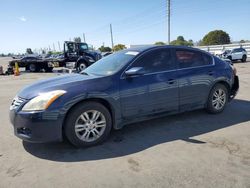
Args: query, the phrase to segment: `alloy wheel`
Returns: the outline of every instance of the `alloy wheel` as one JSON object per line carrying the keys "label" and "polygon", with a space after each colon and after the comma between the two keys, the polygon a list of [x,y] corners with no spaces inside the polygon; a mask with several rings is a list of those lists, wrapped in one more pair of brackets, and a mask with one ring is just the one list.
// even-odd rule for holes
{"label": "alloy wheel", "polygon": [[215,90],[214,95],[213,93],[212,103],[213,107],[217,110],[221,110],[224,106],[226,102],[226,94],[224,90],[220,88],[220,89]]}
{"label": "alloy wheel", "polygon": [[100,112],[96,110],[90,110],[81,114],[77,119],[75,123],[75,132],[77,137],[81,140],[87,142],[93,142],[97,140],[98,138],[102,136],[105,130],[106,126],[106,120],[104,115]]}

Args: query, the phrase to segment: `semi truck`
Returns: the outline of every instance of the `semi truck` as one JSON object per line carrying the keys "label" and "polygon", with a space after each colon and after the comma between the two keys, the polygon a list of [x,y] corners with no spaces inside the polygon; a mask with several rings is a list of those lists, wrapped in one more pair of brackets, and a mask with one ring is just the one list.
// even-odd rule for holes
{"label": "semi truck", "polygon": [[31,72],[38,72],[42,69],[43,69],[47,72],[51,72],[52,71],[54,67],[65,67],[68,65],[66,64],[71,64],[76,70],[80,72],[81,71],[92,64],[97,61],[102,57],[100,53],[95,51],[89,47],[90,46],[86,43],[68,41],[64,41],[63,55],[59,58],[43,58],[32,56],[26,56],[20,59],[14,59],[8,63],[12,67],[14,67],[17,62],[19,67],[25,67],[25,69],[30,71]]}

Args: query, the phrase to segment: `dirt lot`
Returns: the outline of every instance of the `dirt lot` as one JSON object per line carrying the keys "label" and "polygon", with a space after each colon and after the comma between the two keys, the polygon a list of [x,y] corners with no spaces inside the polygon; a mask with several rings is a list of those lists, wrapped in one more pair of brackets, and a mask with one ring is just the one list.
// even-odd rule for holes
{"label": "dirt lot", "polygon": [[[102,145],[85,149],[76,149],[65,143],[47,144],[32,144],[23,142],[13,135],[13,129],[8,118],[8,110],[12,99],[20,88],[37,80],[58,75],[54,73],[22,73],[20,77],[8,76],[0,76],[0,112],[1,116],[0,137],[0,187],[94,187],[193,187],[245,187],[250,188],[250,63],[235,63],[240,77],[240,90],[235,100],[229,104],[224,112],[218,115],[210,115],[201,110],[149,121],[138,124],[130,125],[119,131],[113,132],[109,140]],[[0,65],[6,64],[8,59],[0,59]]]}

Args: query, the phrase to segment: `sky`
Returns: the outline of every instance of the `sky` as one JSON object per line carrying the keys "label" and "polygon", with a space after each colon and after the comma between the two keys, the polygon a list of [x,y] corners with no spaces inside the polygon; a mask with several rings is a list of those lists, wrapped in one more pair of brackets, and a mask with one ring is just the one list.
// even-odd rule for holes
{"label": "sky", "polygon": [[[158,41],[167,41],[167,0],[63,0],[0,0],[0,53],[24,53],[27,48],[38,49],[45,48],[49,48],[53,49],[53,43],[57,51],[59,48],[58,41],[62,49],[63,41],[71,40],[75,37],[83,37],[83,33],[85,33],[87,43],[91,44],[98,48],[104,43],[105,46],[111,46],[110,33],[110,29],[109,24],[112,24],[114,41],[114,44],[122,43],[126,45],[137,44],[152,44]],[[180,34],[187,40],[191,39],[195,41],[201,40],[205,34],[212,30],[219,29],[226,31],[234,42],[243,39],[250,40],[250,0],[171,0],[171,40],[176,39]]]}

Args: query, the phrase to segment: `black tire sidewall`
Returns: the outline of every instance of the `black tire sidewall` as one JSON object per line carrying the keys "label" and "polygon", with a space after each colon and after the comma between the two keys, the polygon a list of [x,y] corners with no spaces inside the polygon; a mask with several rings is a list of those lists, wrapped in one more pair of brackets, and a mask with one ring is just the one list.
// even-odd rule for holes
{"label": "black tire sidewall", "polygon": [[246,62],[247,57],[245,56],[247,55],[243,55],[242,60],[240,61],[245,62]]}
{"label": "black tire sidewall", "polygon": [[[228,89],[222,84],[216,84],[212,89],[210,92],[207,103],[207,107],[206,110],[210,113],[215,114],[220,113],[224,110],[226,105],[228,101],[229,93]],[[215,109],[213,105],[212,106],[212,102],[213,96],[215,91],[219,89],[223,89],[226,95],[226,101],[223,107],[224,108],[222,108],[219,110]]]}
{"label": "black tire sidewall", "polygon": [[45,70],[47,72],[52,72],[53,71],[53,67],[46,67]]}
{"label": "black tire sidewall", "polygon": [[32,64],[29,65],[29,68],[30,72],[36,72],[37,68],[37,66],[36,65],[32,63]]}
{"label": "black tire sidewall", "polygon": [[79,72],[84,70],[81,70],[81,67],[80,69],[81,65],[84,65],[86,69],[87,68],[87,64],[83,62],[82,62],[78,64],[78,70]]}
{"label": "black tire sidewall", "polygon": [[[72,109],[67,116],[65,123],[64,132],[66,137],[70,143],[77,147],[86,147],[96,145],[101,143],[108,137],[112,127],[112,121],[110,113],[107,108],[102,105],[102,104],[95,102],[85,102],[79,104]],[[101,136],[96,140],[92,142],[85,142],[79,139],[75,133],[75,123],[77,119],[83,112],[87,111],[89,110],[97,110],[101,112],[105,117],[107,123],[106,124],[106,128],[102,136]]]}

